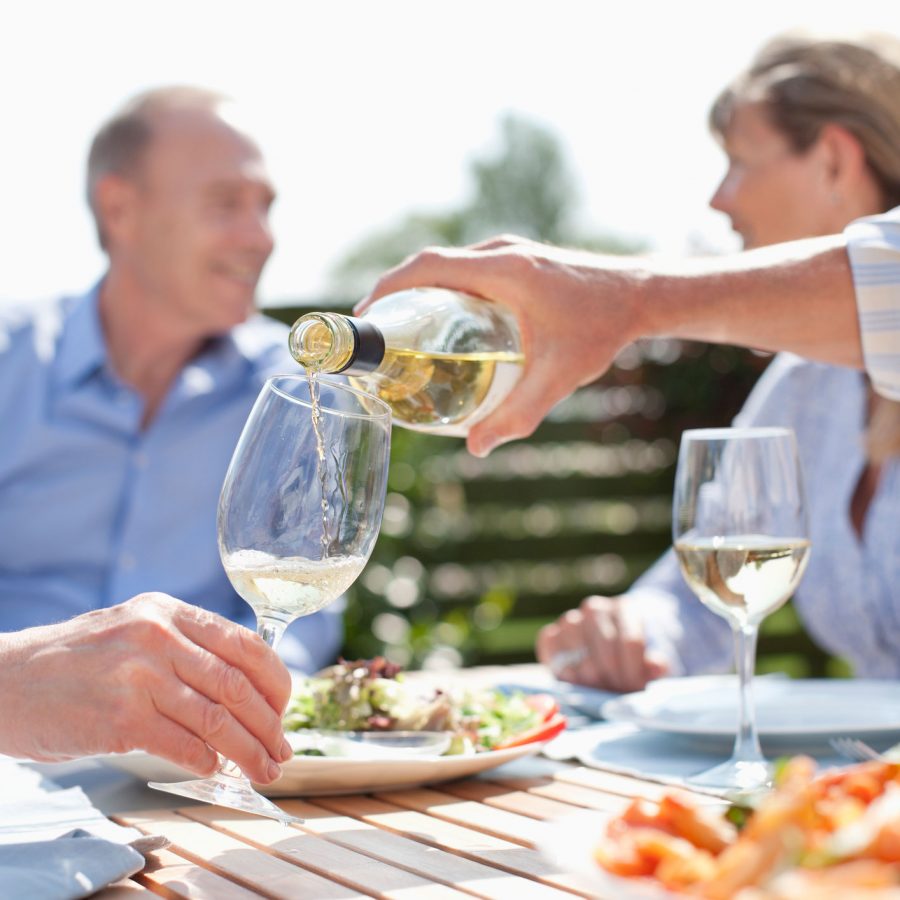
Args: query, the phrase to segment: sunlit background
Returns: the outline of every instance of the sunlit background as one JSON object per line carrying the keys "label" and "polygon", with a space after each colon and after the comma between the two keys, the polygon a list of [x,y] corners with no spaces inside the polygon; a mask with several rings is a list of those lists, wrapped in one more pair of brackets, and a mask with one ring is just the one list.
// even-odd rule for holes
{"label": "sunlit background", "polygon": [[[0,71],[4,85],[0,300],[24,300],[86,288],[104,271],[83,197],[82,170],[91,135],[110,111],[137,90],[168,83],[196,83],[223,90],[242,102],[265,149],[280,195],[273,217],[279,246],[262,282],[261,305],[285,320],[324,304],[347,310],[386,266],[427,242],[460,243],[502,230],[617,252],[710,253],[737,248],[726,222],[705,206],[725,168],[721,153],[706,131],[711,100],[768,37],[787,28],[900,31],[900,0],[858,0],[840,5],[794,0],[749,3],[534,0],[327,2],[196,0],[37,2],[6,9],[0,35]],[[560,405],[532,438],[501,448],[484,461],[468,456],[461,442],[395,429],[386,513],[375,555],[347,599],[345,653],[350,656],[385,654],[402,665],[436,667],[532,659],[536,630],[590,593],[619,594],[670,544],[671,483],[679,433],[685,428],[728,423],[768,360],[734,348],[658,340],[627,348],[608,375]],[[789,604],[765,621],[759,667],[805,675],[846,674],[843,662],[827,658],[803,633]]]}
{"label": "sunlit background", "polygon": [[548,130],[560,142],[577,187],[577,216],[583,231],[614,232],[666,252],[734,246],[728,227],[704,206],[722,171],[722,158],[706,131],[705,114],[712,97],[767,36],[788,26],[900,29],[900,1],[862,0],[842,4],[788,0],[749,3],[574,0],[382,0],[378,2],[275,0],[81,0],[4,4],[0,33],[3,135],[0,298],[25,299],[85,288],[103,268],[82,197],[82,170],[91,134],[115,106],[139,89],[178,81],[224,89],[251,109],[280,193],[274,219],[279,245],[261,286],[265,304],[318,300],[336,291],[330,272],[356,244],[413,212],[438,214],[468,201],[472,190],[470,165],[499,144],[499,116],[509,111]]}

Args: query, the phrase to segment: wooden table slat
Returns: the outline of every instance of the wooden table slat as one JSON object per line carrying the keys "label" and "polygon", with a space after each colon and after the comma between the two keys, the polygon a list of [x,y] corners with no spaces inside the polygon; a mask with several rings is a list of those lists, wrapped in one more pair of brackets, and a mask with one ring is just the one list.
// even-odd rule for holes
{"label": "wooden table slat", "polygon": [[[352,795],[316,798],[313,804],[375,825],[380,829],[398,833],[430,846],[451,851],[474,860],[494,866],[520,877],[513,888],[516,897],[544,897],[561,896],[556,888],[577,893],[576,881],[571,876],[561,873],[535,850],[414,811],[405,809],[367,796]],[[504,899],[513,894],[505,892]]]}
{"label": "wooden table slat", "polygon": [[561,781],[554,781],[549,784],[531,788],[529,792],[544,797],[573,806],[596,810],[613,814],[617,814],[627,807],[630,801],[620,796],[606,794],[600,791]]}
{"label": "wooden table slat", "polygon": [[442,789],[452,795],[541,820],[553,819],[576,812],[579,807],[537,795],[524,790],[511,789],[501,784],[477,780],[465,780],[442,785]]}
{"label": "wooden table slat", "polygon": [[240,841],[206,827],[175,812],[150,811],[119,816],[120,820],[147,833],[164,833],[173,843],[174,852],[204,867],[211,869],[243,886],[272,898],[293,898],[307,896],[323,900],[346,900],[366,896],[343,885],[337,884],[303,868],[298,864],[289,863],[258,850]]}
{"label": "wooden table slat", "polygon": [[147,865],[143,871],[134,876],[137,881],[145,885],[155,893],[166,898],[189,898],[189,900],[256,900],[258,894],[169,850],[155,851],[149,856]]}
{"label": "wooden table slat", "polygon": [[302,824],[287,828],[275,821],[232,810],[209,806],[198,806],[181,809],[183,815],[275,854],[279,857],[366,893],[389,900],[411,896],[440,900],[459,900],[467,895],[448,886],[435,883],[404,868],[397,867],[320,836]]}
{"label": "wooden table slat", "polygon": [[504,839],[532,847],[540,843],[546,826],[530,818],[473,801],[464,800],[436,790],[417,789],[404,791],[376,793],[375,797],[398,806],[418,811]]}
{"label": "wooden table slat", "polygon": [[[573,784],[597,790],[629,799],[640,798],[656,801],[660,800],[664,795],[675,790],[687,792],[687,788],[651,782],[620,774],[581,766],[574,766],[554,774],[555,781]],[[689,791],[696,800],[707,801],[711,805],[722,805],[723,801],[716,796]]]}
{"label": "wooden table slat", "polygon": [[107,887],[93,895],[94,900],[152,900],[152,895],[146,888],[134,881],[126,880],[114,884]]}
{"label": "wooden table slat", "polygon": [[443,883],[451,885],[468,894],[502,900],[531,891],[528,896],[556,897],[558,892],[508,872],[498,870],[491,865],[432,844],[426,844],[423,853],[423,843],[415,837],[396,833],[360,819],[335,813],[321,806],[313,806],[308,801],[285,801],[284,806],[291,814],[304,817],[303,827],[344,845]]}

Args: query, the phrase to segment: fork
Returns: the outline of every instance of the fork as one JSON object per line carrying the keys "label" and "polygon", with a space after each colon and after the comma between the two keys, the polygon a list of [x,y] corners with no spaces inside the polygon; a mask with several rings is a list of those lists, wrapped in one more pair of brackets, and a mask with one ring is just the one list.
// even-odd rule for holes
{"label": "fork", "polygon": [[862,740],[844,737],[830,739],[829,743],[840,755],[854,761],[888,761],[888,757],[877,751]]}

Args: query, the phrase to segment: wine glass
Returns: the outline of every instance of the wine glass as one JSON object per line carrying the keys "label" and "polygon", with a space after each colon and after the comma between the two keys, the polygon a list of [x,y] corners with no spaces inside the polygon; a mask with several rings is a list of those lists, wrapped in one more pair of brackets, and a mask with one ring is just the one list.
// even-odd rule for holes
{"label": "wine glass", "polygon": [[694,785],[750,792],[771,783],[771,767],[762,754],[758,740],[751,686],[759,625],[763,618],[784,604],[797,586],[808,561],[810,546],[802,473],[793,432],[785,428],[723,428],[684,431],[681,443],[676,474],[673,507],[673,530],[675,551],[686,583],[709,609],[726,619],[733,631],[740,694],[738,727],[731,759],[688,780]]}
{"label": "wine glass", "polygon": [[[379,531],[384,503],[390,447],[390,410],[382,401],[340,383],[300,376],[277,376],[266,381],[241,434],[226,475],[219,502],[217,519],[219,550],[227,574],[236,591],[256,612],[258,634],[274,648],[290,621],[318,610],[335,600],[353,583],[367,562]],[[220,756],[220,768],[209,778],[173,783],[150,782],[150,786],[161,790],[290,822],[297,820],[256,792],[237,765]]]}

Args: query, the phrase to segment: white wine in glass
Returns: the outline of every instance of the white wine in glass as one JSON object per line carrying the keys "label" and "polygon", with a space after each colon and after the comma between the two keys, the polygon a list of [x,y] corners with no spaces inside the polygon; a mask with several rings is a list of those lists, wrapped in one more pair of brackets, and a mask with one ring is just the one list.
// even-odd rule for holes
{"label": "white wine in glass", "polygon": [[[300,376],[278,376],[266,382],[250,414],[232,458],[221,493],[217,519],[219,548],[224,568],[236,591],[256,612],[258,633],[274,648],[290,621],[318,611],[338,598],[357,578],[370,556],[379,531],[384,504],[389,457],[391,419],[389,407],[378,399],[340,383]],[[172,783],[151,782],[150,787],[288,822],[297,820],[259,794],[235,764],[220,757],[221,765],[211,778]]]}
{"label": "white wine in glass", "polygon": [[794,592],[809,558],[810,546],[803,479],[793,431],[782,428],[729,428],[684,431],[679,454],[673,505],[674,548],[686,583],[709,609],[726,619],[733,630],[739,687],[737,735],[731,759],[688,780],[693,784],[725,790],[752,791],[771,783],[771,769],[759,746],[752,695],[752,682],[759,625],[763,618],[781,606]]}

